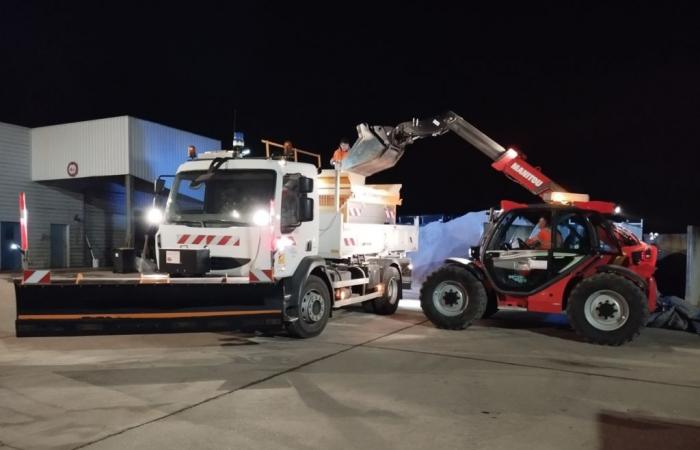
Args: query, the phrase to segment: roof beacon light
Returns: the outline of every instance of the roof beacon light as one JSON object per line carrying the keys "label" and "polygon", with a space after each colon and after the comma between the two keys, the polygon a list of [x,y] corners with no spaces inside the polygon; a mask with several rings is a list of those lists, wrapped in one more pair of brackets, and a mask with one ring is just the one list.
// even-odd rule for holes
{"label": "roof beacon light", "polygon": [[614,213],[618,215],[622,213],[622,210],[620,206],[616,206],[614,210]]}
{"label": "roof beacon light", "polygon": [[588,202],[590,197],[586,194],[553,191],[545,194],[544,195],[545,202],[552,203],[571,204],[575,202]]}
{"label": "roof beacon light", "polygon": [[233,147],[243,147],[245,144],[244,137],[244,133],[242,132],[234,132],[233,135]]}

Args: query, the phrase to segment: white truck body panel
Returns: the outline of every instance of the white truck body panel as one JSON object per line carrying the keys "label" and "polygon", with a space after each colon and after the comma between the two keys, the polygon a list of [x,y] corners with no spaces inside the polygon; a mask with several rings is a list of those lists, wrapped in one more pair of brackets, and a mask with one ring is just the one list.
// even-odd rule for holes
{"label": "white truck body panel", "polygon": [[416,251],[418,247],[418,223],[412,225],[349,223],[345,222],[341,213],[328,212],[321,214],[319,249],[318,254],[325,258],[337,259],[348,258],[354,255],[372,255],[385,256],[389,254]]}
{"label": "white truck body panel", "polygon": [[[244,259],[250,261],[235,269],[211,270],[209,274],[244,277],[258,270],[272,270],[273,279],[291,277],[304,257],[317,255],[329,259],[344,259],[356,256],[382,256],[402,254],[416,250],[418,245],[418,224],[408,225],[395,225],[396,204],[400,204],[399,193],[400,185],[364,185],[364,178],[349,174],[346,179],[352,179],[352,193],[349,185],[344,187],[347,197],[342,211],[336,212],[335,207],[328,204],[329,183],[329,171],[324,171],[320,177],[316,168],[311,164],[274,160],[252,159],[232,159],[223,163],[219,170],[253,169],[272,170],[277,173],[274,199],[270,205],[261,205],[261,209],[269,207],[272,219],[270,226],[199,227],[179,224],[161,224],[157,236],[158,247],[165,250],[208,248],[211,257]],[[306,196],[314,200],[314,216],[312,221],[302,223],[289,233],[282,234],[280,222],[284,174],[297,174],[314,179],[314,190]],[[226,151],[201,155],[197,159],[183,163],[178,169],[178,173],[189,171],[207,171],[213,158],[230,156]],[[326,195],[324,201],[319,202],[319,192]]]}

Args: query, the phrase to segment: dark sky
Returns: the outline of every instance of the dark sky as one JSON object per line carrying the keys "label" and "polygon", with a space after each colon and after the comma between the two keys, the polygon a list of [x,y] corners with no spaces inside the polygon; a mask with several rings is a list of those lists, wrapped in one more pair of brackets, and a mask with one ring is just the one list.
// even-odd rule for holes
{"label": "dark sky", "polygon": [[[570,2],[567,9],[489,2],[448,4],[441,2],[321,2],[316,6],[301,6],[302,2],[186,2],[190,7],[175,6],[174,2],[32,2],[3,0],[0,4],[0,120],[30,127],[128,114],[214,137],[230,144],[234,109],[238,111],[238,125],[258,154],[263,151],[258,139],[292,139],[296,146],[324,153],[327,161],[340,136],[355,137],[354,126],[361,122],[388,125],[453,109],[505,146],[516,145],[549,176],[572,191],[589,193],[594,199],[618,201],[627,212],[646,218],[649,231],[682,231],[688,223],[700,224],[698,161],[700,118],[700,16],[696,8],[666,2],[651,10],[637,6],[590,6],[588,2]],[[374,177],[370,181],[404,183],[401,214],[462,212],[496,206],[502,198],[525,201],[537,200],[490,168],[488,159],[455,136],[443,136],[414,144],[395,168]]]}

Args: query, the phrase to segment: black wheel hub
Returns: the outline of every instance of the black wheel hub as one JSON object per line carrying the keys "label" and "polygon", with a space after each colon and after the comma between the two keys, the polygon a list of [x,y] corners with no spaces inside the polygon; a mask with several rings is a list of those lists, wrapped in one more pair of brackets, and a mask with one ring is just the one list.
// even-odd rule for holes
{"label": "black wheel hub", "polygon": [[607,301],[600,304],[596,309],[600,317],[604,319],[609,319],[615,316],[618,311],[616,306],[612,303]]}
{"label": "black wheel hub", "polygon": [[450,306],[455,306],[458,302],[460,298],[458,293],[455,291],[449,291],[444,294],[443,298],[445,305]]}

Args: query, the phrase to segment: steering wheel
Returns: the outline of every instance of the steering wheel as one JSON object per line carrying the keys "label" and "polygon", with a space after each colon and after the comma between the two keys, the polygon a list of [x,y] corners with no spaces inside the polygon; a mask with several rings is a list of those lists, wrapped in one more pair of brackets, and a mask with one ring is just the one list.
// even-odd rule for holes
{"label": "steering wheel", "polygon": [[517,239],[516,237],[518,244],[518,248],[521,249],[530,249],[530,247],[527,243],[527,242],[522,239],[518,237]]}
{"label": "steering wheel", "polygon": [[518,250],[525,249],[530,249],[531,247],[522,239],[518,237],[511,238],[511,242],[504,242],[502,245],[502,249],[505,250],[512,250],[514,249],[513,245],[513,241],[517,242],[517,248]]}

